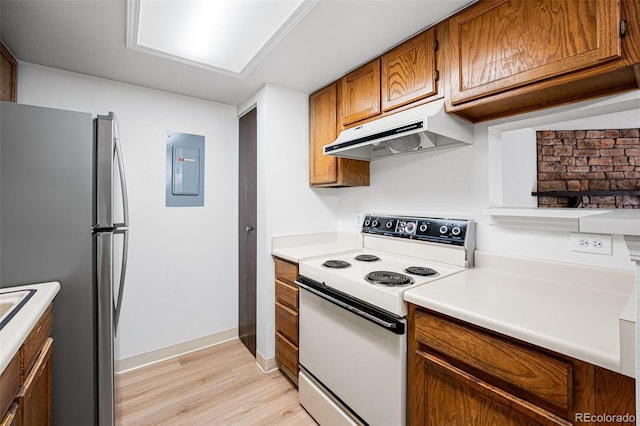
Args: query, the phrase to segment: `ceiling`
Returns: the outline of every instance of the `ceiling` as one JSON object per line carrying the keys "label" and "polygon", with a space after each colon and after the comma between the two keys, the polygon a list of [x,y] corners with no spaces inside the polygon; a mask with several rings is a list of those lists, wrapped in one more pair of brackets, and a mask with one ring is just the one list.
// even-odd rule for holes
{"label": "ceiling", "polygon": [[18,60],[232,105],[242,104],[266,82],[304,93],[311,93],[415,34],[476,0],[320,0],[315,5],[246,76],[239,77],[127,48],[125,42],[127,3],[123,0],[39,0],[1,0],[0,5],[0,36]]}

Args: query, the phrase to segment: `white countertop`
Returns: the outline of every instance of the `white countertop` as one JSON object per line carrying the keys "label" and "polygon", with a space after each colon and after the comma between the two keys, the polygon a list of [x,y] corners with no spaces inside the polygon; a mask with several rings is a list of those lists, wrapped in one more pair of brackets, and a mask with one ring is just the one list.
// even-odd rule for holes
{"label": "white countertop", "polygon": [[633,271],[592,267],[587,265],[519,258],[480,252],[476,252],[476,267],[406,292],[404,297],[406,301],[523,341],[618,372],[629,375],[628,371],[621,371],[621,341],[634,340],[634,335],[621,334],[620,320],[629,314],[629,299],[633,297],[634,277]]}
{"label": "white countertop", "polygon": [[298,263],[301,258],[346,251],[357,249],[362,247],[362,235],[359,233],[341,232],[327,232],[323,233],[305,234],[297,235],[275,236],[272,239],[272,255],[276,256],[283,259]]}
{"label": "white countertop", "polygon": [[57,282],[42,283],[12,287],[1,288],[0,293],[34,289],[37,290],[34,294],[28,301],[5,326],[0,332],[0,375],[18,351],[25,340],[49,305],[54,299],[60,288],[60,284]]}

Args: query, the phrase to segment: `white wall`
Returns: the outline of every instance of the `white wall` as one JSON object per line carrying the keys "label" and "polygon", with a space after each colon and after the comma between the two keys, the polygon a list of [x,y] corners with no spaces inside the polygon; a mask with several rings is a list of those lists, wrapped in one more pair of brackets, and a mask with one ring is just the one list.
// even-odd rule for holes
{"label": "white wall", "polygon": [[[355,215],[359,212],[381,212],[423,215],[470,217],[477,219],[477,248],[496,252],[632,269],[627,250],[620,237],[614,236],[614,256],[602,256],[569,252],[568,232],[496,227],[480,211],[492,205],[497,181],[506,182],[508,187],[522,176],[506,176],[521,169],[504,163],[497,180],[494,168],[496,156],[517,154],[518,150],[508,149],[500,153],[490,148],[490,135],[499,130],[515,130],[527,127],[511,124],[531,119],[539,127],[541,114],[551,123],[566,119],[566,107],[476,125],[474,145],[379,160],[371,163],[371,187],[310,190],[308,183],[308,96],[268,84],[237,108],[25,63],[20,63],[18,102],[101,114],[110,110],[116,113],[120,121],[130,191],[132,224],[130,264],[116,358],[121,359],[237,327],[237,189],[238,179],[237,118],[257,104],[258,110],[258,129],[257,320],[257,350],[266,359],[274,357],[274,275],[270,241],[273,236],[339,230],[356,232]],[[206,137],[205,208],[164,208],[165,135],[168,130],[200,134]],[[522,167],[524,179],[531,178],[531,167]],[[223,270],[224,280],[213,278]]]}
{"label": "white wall", "polygon": [[[19,63],[19,102],[23,103],[100,114],[113,110],[119,121],[128,181],[131,223],[129,266],[116,351],[116,359],[126,358],[237,327],[237,225],[238,127],[235,107],[185,97],[25,63]],[[165,208],[165,143],[167,130],[205,135],[205,207]]]}
{"label": "white wall", "polygon": [[[535,187],[535,131],[529,127],[543,128],[547,125],[567,129],[595,125],[604,128],[621,127],[638,127],[637,99],[640,91],[575,104],[475,125],[474,145],[440,151],[419,153],[371,162],[371,186],[367,188],[347,188],[339,190],[338,227],[342,230],[353,230],[356,212],[379,212],[472,217],[477,221],[477,249],[516,255],[629,269],[634,268],[621,236],[613,236],[613,256],[569,252],[569,232],[496,226],[490,225],[490,218],[482,214],[482,209],[499,206],[519,207],[536,206],[529,194]],[[494,140],[507,130],[511,137],[507,144],[523,144],[519,147],[507,145],[498,150],[490,144],[490,134]],[[621,118],[613,121],[606,115],[612,113]],[[518,141],[518,137],[533,137],[528,142]],[[592,117],[594,111],[602,111],[602,117]],[[602,109],[596,109],[600,104],[607,104]]]}
{"label": "white wall", "polygon": [[238,116],[242,116],[255,105],[258,109],[257,164],[257,212],[258,218],[257,233],[257,351],[267,360],[275,355],[274,302],[274,265],[271,255],[271,240],[273,236],[331,231],[336,230],[337,205],[337,193],[330,189],[310,189],[308,182],[309,134],[308,99],[307,95],[272,85],[267,85],[238,108]]}

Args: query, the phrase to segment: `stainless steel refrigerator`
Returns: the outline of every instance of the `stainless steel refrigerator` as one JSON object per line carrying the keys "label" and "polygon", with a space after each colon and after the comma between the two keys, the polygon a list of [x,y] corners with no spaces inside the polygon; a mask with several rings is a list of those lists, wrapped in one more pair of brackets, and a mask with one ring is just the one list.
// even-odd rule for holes
{"label": "stainless steel refrigerator", "polygon": [[57,426],[92,425],[111,426],[114,422],[114,337],[123,296],[127,257],[128,235],[127,195],[117,123],[113,114],[93,118],[90,114],[10,103],[0,102],[0,287],[56,280],[60,282],[61,289],[54,301],[52,400],[52,423]]}

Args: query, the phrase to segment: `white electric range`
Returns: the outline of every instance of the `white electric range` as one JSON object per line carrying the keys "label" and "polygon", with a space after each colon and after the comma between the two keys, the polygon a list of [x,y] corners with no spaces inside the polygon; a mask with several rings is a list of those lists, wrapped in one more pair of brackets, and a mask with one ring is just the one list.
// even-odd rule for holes
{"label": "white electric range", "polygon": [[406,290],[461,272],[472,265],[475,242],[474,222],[467,220],[435,218],[367,215],[362,226],[363,242],[362,249],[300,259],[298,283],[300,290],[299,315],[299,401],[320,425],[360,424],[381,425],[402,425],[406,423],[406,413],[407,305],[402,298]]}

